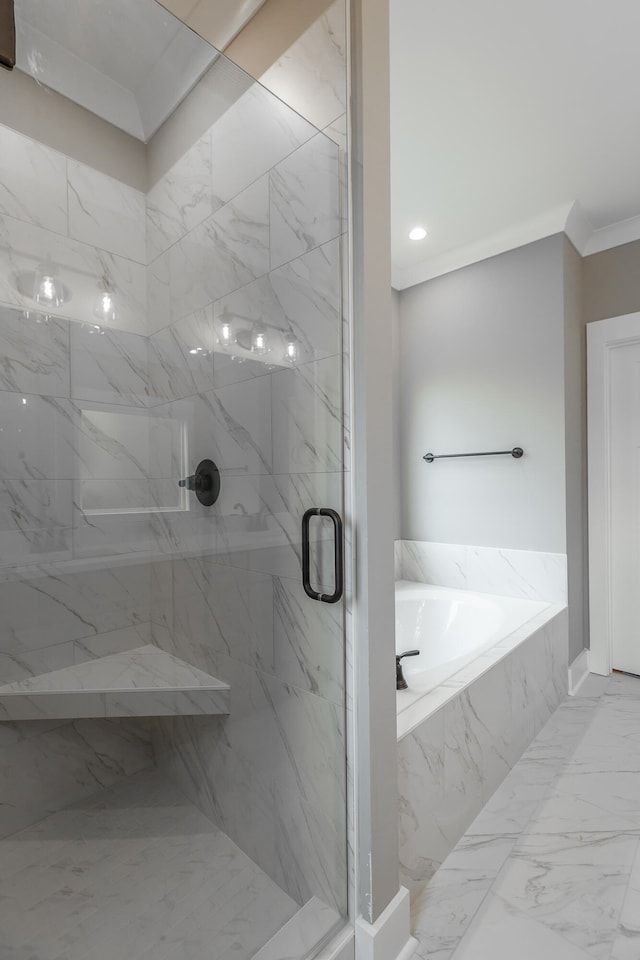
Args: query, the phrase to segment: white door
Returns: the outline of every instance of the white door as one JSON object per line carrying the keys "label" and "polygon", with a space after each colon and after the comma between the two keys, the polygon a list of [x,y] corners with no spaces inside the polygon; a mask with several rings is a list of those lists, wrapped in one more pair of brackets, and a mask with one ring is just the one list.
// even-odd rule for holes
{"label": "white door", "polygon": [[611,573],[611,668],[640,675],[640,343],[623,343],[611,348],[609,358],[610,517]]}

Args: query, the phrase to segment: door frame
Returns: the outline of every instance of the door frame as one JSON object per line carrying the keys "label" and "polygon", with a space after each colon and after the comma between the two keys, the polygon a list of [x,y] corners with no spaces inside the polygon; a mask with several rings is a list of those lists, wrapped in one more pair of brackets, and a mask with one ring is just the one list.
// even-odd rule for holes
{"label": "door frame", "polygon": [[611,560],[612,553],[611,530],[611,449],[609,392],[611,352],[619,347],[640,343],[640,313],[632,313],[587,324],[587,413],[588,435],[588,518],[590,638],[589,671],[608,677],[612,668],[612,636],[611,623],[612,601]]}

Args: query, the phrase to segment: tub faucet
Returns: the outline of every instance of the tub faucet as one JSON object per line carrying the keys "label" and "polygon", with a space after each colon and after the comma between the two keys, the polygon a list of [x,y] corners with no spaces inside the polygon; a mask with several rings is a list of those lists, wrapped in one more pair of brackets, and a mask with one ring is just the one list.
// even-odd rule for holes
{"label": "tub faucet", "polygon": [[421,653],[418,649],[408,651],[396,656],[396,690],[402,690],[407,689],[408,685],[404,677],[401,661],[404,658],[410,656],[416,656]]}

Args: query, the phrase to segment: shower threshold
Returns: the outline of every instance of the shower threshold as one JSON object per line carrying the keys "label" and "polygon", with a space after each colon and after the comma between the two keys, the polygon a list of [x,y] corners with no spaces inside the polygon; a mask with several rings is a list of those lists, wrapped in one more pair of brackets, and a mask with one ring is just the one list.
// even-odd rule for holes
{"label": "shower threshold", "polygon": [[153,645],[140,647],[0,686],[0,721],[18,721],[44,719],[62,719],[202,715],[223,715],[229,713],[230,686]]}
{"label": "shower threshold", "polygon": [[83,802],[72,805],[0,842],[0,956],[15,960],[114,960],[114,956],[137,960],[248,960],[300,910],[300,906],[155,769],[133,776]]}

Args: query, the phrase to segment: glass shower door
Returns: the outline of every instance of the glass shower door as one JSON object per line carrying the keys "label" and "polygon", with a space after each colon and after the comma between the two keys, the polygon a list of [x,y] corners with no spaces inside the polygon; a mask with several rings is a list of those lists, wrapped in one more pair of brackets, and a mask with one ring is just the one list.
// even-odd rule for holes
{"label": "glass shower door", "polygon": [[[0,954],[41,960],[98,960],[118,954],[137,960],[311,956],[347,914],[347,869],[344,597],[327,604],[336,588],[336,517],[344,517],[345,449],[343,347],[343,120],[320,129],[177,21],[154,0],[84,0],[79,4],[16,0],[18,68],[0,75],[0,883]],[[203,504],[184,482],[205,459],[219,468],[219,497]],[[319,23],[320,40],[345,10],[339,6]],[[310,588],[324,599],[312,599],[302,584],[306,558]],[[308,542],[303,543],[303,518],[309,509]],[[22,116],[6,107],[20,101]]]}

